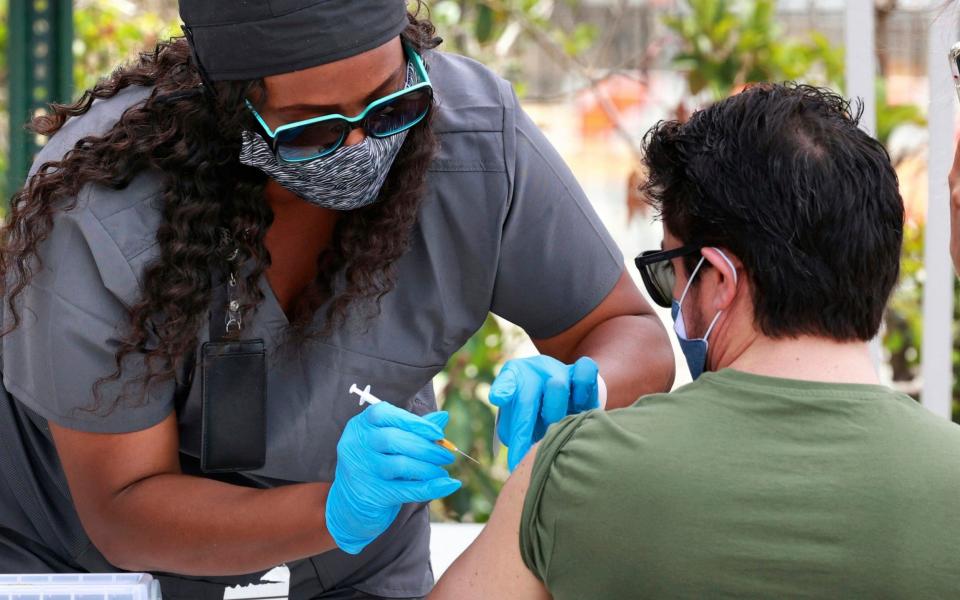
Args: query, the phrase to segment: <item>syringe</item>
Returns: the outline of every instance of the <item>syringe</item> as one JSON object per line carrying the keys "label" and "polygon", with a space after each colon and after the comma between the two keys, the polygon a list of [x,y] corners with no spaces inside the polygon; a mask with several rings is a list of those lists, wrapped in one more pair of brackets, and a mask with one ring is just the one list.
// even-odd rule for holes
{"label": "syringe", "polygon": [[[378,404],[383,401],[371,393],[371,387],[369,384],[362,389],[355,383],[349,388],[349,393],[357,395],[360,397],[359,405],[366,403],[372,405]],[[446,449],[458,453],[477,464],[481,463],[461,450],[451,442],[444,438],[435,442]]]}

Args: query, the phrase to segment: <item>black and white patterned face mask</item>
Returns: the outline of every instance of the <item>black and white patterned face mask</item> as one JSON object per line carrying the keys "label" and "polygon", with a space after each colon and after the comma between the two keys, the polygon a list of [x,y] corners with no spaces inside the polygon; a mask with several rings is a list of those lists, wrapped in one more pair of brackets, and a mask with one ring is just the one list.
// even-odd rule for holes
{"label": "black and white patterned face mask", "polygon": [[269,146],[259,135],[248,132],[243,132],[243,145],[240,157],[241,163],[258,168],[284,187],[306,201],[318,206],[342,211],[359,209],[374,203],[408,132],[404,131],[391,137],[383,138],[366,137],[361,143],[340,148],[331,155],[302,163],[288,163],[279,161]]}
{"label": "black and white patterned face mask", "polygon": [[[329,209],[345,211],[362,208],[375,202],[397,155],[408,134],[406,130],[384,139],[367,135],[361,143],[350,146],[344,146],[328,156],[301,163],[291,163],[280,161],[263,138],[258,134],[247,131],[243,132],[240,163],[260,169],[285,188],[312,204]],[[408,69],[407,86],[411,83],[412,69]]]}

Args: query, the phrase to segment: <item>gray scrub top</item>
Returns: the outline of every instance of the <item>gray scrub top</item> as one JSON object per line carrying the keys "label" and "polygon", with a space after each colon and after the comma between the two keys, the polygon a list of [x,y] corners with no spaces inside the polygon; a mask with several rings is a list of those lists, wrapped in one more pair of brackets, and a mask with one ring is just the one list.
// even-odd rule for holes
{"label": "gray scrub top", "polygon": [[[370,384],[377,395],[421,415],[436,409],[431,380],[492,311],[522,327],[535,339],[560,334],[585,316],[608,295],[623,271],[623,258],[566,165],[519,105],[510,85],[472,59],[431,51],[426,56],[437,95],[439,151],[428,172],[427,191],[408,251],[398,262],[397,286],[383,298],[381,315],[364,327],[341,327],[330,338],[279,351],[287,320],[265,279],[261,284],[267,299],[246,325],[246,336],[264,338],[268,348],[267,455],[263,469],[241,475],[249,485],[269,486],[292,482],[330,481],[334,475],[337,442],[347,421],[362,409],[347,388]],[[16,493],[17,506],[0,506],[0,525],[20,532],[68,560],[95,565],[102,559],[83,534],[71,503],[46,423],[92,432],[129,432],[152,427],[176,409],[183,455],[199,457],[200,425],[199,383],[183,390],[170,383],[152,390],[145,405],[124,404],[107,413],[76,410],[93,405],[92,386],[97,379],[113,372],[116,347],[128,320],[127,308],[139,298],[144,267],[158,257],[156,233],[161,220],[157,173],[143,172],[121,191],[90,184],[80,192],[75,209],[57,215],[52,233],[40,248],[43,265],[21,298],[23,325],[0,340],[5,400],[0,401],[0,431],[5,459],[0,459],[0,474]],[[390,530],[357,558],[335,550],[320,557],[327,568],[325,586],[352,586],[369,593],[399,597],[424,595],[431,587],[426,506],[407,506]],[[70,120],[43,149],[34,166],[59,158],[83,136],[106,132],[126,109],[145,100],[151,89],[129,88],[114,98],[97,102],[87,114]],[[132,359],[127,374],[138,372]]]}

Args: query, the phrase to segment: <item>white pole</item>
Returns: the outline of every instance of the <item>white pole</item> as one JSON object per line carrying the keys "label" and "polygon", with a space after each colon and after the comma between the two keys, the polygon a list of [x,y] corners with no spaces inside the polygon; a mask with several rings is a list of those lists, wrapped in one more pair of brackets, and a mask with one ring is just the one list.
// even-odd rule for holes
{"label": "white pole", "polygon": [[957,100],[947,60],[947,51],[957,39],[957,12],[947,8],[932,22],[928,38],[929,122],[928,197],[924,262],[926,275],[923,301],[922,386],[921,398],[923,405],[936,414],[950,418],[952,405],[952,324],[954,275],[949,252],[949,194],[947,176],[952,162],[954,146],[954,107]]}
{"label": "white pole", "polygon": [[[872,136],[876,136],[876,91],[877,63],[876,52],[874,0],[847,0],[845,11],[845,64],[846,96],[851,99],[861,99],[864,109],[860,124],[861,128]],[[870,343],[870,351],[874,365],[883,380],[888,381],[889,377],[883,368],[883,354],[882,341],[878,336]]]}
{"label": "white pole", "polygon": [[851,98],[860,98],[864,104],[864,111],[860,126],[871,135],[876,134],[876,90],[877,64],[876,57],[874,0],[846,0],[845,47],[846,95]]}

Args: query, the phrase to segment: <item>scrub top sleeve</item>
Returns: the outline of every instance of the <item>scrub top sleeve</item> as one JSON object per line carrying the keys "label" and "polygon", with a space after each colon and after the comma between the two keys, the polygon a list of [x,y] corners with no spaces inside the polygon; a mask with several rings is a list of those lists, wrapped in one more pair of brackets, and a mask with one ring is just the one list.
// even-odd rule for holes
{"label": "scrub top sleeve", "polygon": [[520,326],[534,339],[544,339],[560,334],[589,314],[611,291],[623,272],[623,257],[564,161],[522,109],[516,108],[516,156],[512,193],[502,232],[499,261],[491,308],[493,312]]}
{"label": "scrub top sleeve", "polygon": [[[158,423],[173,411],[174,382],[170,381],[153,385],[145,396],[135,380],[145,372],[143,354],[131,354],[125,362],[122,379],[101,385],[98,396],[94,396],[94,384],[115,372],[115,354],[129,325],[128,307],[111,290],[136,286],[136,278],[129,264],[112,240],[103,234],[99,221],[83,208],[57,216],[53,231],[41,246],[42,268],[36,269],[34,277],[17,302],[22,321],[20,326],[3,338],[3,381],[6,388],[19,402],[42,417],[64,427],[90,432],[119,433],[142,430]],[[13,324],[8,310],[4,310],[5,327]],[[120,398],[125,383],[128,394]]]}

